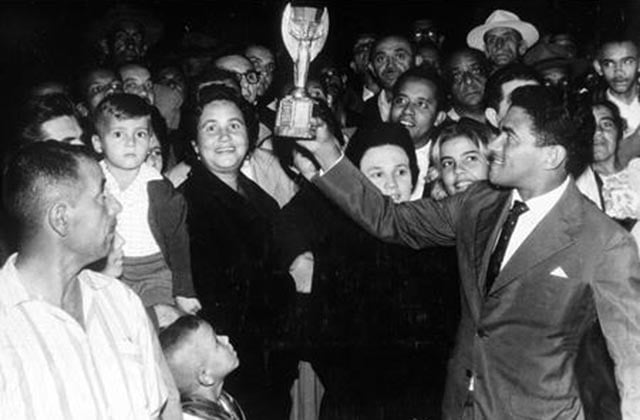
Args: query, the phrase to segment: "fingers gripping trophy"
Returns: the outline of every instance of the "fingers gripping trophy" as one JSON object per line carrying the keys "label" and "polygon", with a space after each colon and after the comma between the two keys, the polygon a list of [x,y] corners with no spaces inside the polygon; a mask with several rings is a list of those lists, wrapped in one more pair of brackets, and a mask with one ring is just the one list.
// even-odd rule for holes
{"label": "fingers gripping trophy", "polygon": [[314,137],[310,125],[313,108],[313,103],[306,91],[305,87],[308,75],[310,62],[317,56],[322,49],[327,39],[329,26],[329,18],[327,8],[321,9],[310,7],[292,7],[290,3],[284,9],[282,21],[282,35],[285,46],[294,63],[294,89],[292,93],[286,96],[280,101],[276,118],[275,134],[279,136],[300,139],[310,139]]}

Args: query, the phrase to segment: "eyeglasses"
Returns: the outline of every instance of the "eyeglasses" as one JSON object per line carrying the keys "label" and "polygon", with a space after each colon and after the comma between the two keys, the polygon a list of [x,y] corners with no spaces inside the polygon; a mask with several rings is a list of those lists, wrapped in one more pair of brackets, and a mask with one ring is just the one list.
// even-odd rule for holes
{"label": "eyeglasses", "polygon": [[93,85],[89,87],[88,91],[91,96],[93,96],[110,91],[122,91],[122,85],[120,81],[113,81],[106,84],[98,85]]}
{"label": "eyeglasses", "polygon": [[253,85],[258,83],[260,78],[259,74],[256,71],[250,70],[244,73],[235,73],[237,78],[240,83],[244,77],[245,80],[246,79],[248,83]]}

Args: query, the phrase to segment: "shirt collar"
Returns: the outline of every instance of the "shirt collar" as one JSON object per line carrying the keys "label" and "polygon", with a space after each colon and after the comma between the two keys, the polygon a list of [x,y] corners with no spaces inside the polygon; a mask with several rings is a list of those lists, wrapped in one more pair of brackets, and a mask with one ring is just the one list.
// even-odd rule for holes
{"label": "shirt collar", "polygon": [[[0,271],[0,306],[4,306],[6,309],[17,306],[25,302],[41,300],[39,298],[29,295],[26,289],[19,279],[15,264],[17,253],[14,253],[9,257]],[[86,269],[77,274],[83,294],[88,292],[92,289],[97,290],[107,286],[115,279]]]}
{"label": "shirt collar", "polygon": [[562,184],[548,192],[525,201],[522,198],[517,189],[513,189],[510,206],[513,206],[513,204],[516,200],[524,202],[527,206],[531,214],[545,214],[549,212],[554,205],[558,202],[568,186],[570,177],[567,176]]}
{"label": "shirt collar", "polygon": [[640,101],[637,96],[633,98],[632,103],[628,104],[622,101],[617,98],[612,94],[610,89],[606,89],[606,99],[612,102],[620,108],[624,107],[625,108],[631,107],[633,106],[637,106],[637,104],[640,104]]}

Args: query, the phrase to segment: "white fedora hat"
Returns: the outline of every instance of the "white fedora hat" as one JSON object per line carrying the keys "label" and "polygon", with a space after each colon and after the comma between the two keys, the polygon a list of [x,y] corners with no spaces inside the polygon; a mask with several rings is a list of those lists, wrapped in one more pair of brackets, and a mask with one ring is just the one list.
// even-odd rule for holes
{"label": "white fedora hat", "polygon": [[521,21],[519,17],[515,14],[505,10],[497,9],[489,16],[483,25],[480,25],[472,29],[467,36],[467,43],[469,47],[478,49],[484,51],[484,36],[486,32],[494,28],[503,27],[511,28],[519,32],[522,36],[528,49],[539,40],[539,34],[536,28],[531,24],[527,22]]}

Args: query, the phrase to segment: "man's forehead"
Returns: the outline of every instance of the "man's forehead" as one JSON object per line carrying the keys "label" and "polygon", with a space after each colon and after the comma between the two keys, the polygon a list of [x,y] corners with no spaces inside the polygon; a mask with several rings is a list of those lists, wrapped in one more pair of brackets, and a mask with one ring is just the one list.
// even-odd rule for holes
{"label": "man's forehead", "polygon": [[625,41],[621,42],[613,42],[605,44],[602,49],[600,57],[601,59],[605,59],[625,57],[637,57],[638,51],[635,45],[630,41]]}
{"label": "man's forehead", "polygon": [[117,80],[116,75],[112,72],[108,70],[98,70],[92,73],[91,73],[88,79],[90,84],[105,84]]}
{"label": "man's forehead", "polygon": [[123,67],[120,71],[121,76],[123,79],[130,78],[149,79],[151,76],[149,70],[144,67],[136,65],[127,66]]}
{"label": "man's forehead", "polygon": [[467,51],[461,52],[456,54],[451,58],[450,62],[450,66],[452,69],[456,69],[475,65],[479,65],[480,63],[479,59],[471,53]]}
{"label": "man's forehead", "polygon": [[517,38],[521,38],[522,36],[518,31],[512,28],[508,27],[497,27],[487,31],[484,35],[485,41],[489,37],[503,37],[512,36]]}
{"label": "man's forehead", "polygon": [[216,66],[223,69],[235,72],[245,72],[253,69],[253,65],[247,58],[237,55],[236,55],[219,58],[216,62]]}
{"label": "man's forehead", "polygon": [[376,53],[381,52],[393,52],[397,50],[404,50],[411,53],[411,46],[409,42],[401,37],[397,36],[392,36],[383,39],[376,45],[375,50]]}
{"label": "man's forehead", "polygon": [[426,99],[431,98],[435,96],[436,87],[434,83],[429,80],[424,79],[420,78],[410,78],[405,80],[398,90],[398,95],[408,96],[415,97],[420,97]]}
{"label": "man's forehead", "polygon": [[250,46],[246,52],[246,56],[250,59],[254,58],[260,61],[264,64],[270,63],[275,61],[274,57],[270,50],[264,47],[260,46]]}
{"label": "man's forehead", "polygon": [[144,26],[140,23],[136,21],[132,20],[124,20],[119,22],[115,28],[114,33],[120,33],[118,32],[129,34],[144,34]]}

